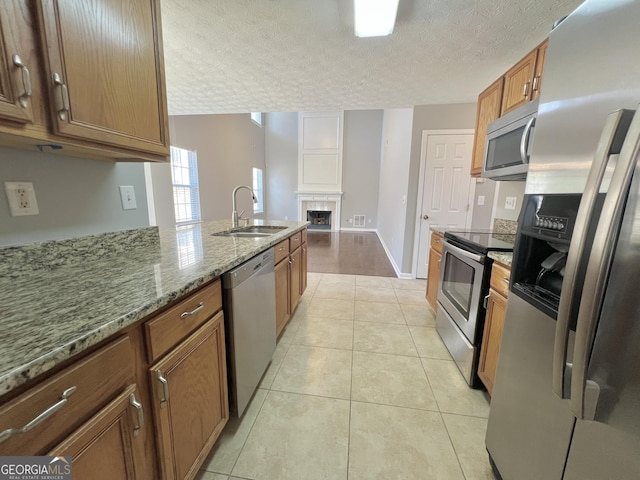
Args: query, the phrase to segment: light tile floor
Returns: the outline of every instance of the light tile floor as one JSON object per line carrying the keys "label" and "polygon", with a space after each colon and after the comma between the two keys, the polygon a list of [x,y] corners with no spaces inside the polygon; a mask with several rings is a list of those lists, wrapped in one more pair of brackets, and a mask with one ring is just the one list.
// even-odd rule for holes
{"label": "light tile floor", "polygon": [[243,418],[232,418],[203,466],[198,480],[314,480],[434,479],[493,480],[484,445],[489,403],[486,393],[468,388],[435,330],[435,319],[424,298],[425,281],[346,275],[309,273],[307,290],[295,314],[281,336],[271,364]]}

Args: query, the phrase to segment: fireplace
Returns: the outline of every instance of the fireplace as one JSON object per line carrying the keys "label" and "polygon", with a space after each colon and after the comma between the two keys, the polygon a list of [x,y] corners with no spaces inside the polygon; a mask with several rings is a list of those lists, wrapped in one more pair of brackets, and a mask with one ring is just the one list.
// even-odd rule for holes
{"label": "fireplace", "polygon": [[307,210],[307,221],[310,221],[309,229],[318,229],[331,230],[331,210]]}

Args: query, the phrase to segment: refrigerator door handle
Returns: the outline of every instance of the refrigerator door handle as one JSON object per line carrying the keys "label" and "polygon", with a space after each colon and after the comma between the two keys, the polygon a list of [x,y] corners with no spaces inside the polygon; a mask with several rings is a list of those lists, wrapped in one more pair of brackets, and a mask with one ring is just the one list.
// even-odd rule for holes
{"label": "refrigerator door handle", "polygon": [[575,318],[578,301],[575,296],[578,269],[588,241],[587,234],[598,195],[612,150],[618,151],[626,135],[634,113],[632,110],[619,110],[608,115],[595,154],[578,211],[565,267],[564,279],[557,317],[553,359],[552,388],[554,394],[560,398],[570,398],[570,378],[566,373],[571,368],[567,361],[567,352],[571,318]]}
{"label": "refrigerator door handle", "polygon": [[633,175],[640,152],[640,108],[634,116],[618,159],[604,203],[596,231],[587,267],[578,316],[572,370],[570,409],[578,419],[594,419],[598,394],[600,387],[592,381],[587,381],[588,366],[596,330],[615,248],[618,238],[619,228]]}

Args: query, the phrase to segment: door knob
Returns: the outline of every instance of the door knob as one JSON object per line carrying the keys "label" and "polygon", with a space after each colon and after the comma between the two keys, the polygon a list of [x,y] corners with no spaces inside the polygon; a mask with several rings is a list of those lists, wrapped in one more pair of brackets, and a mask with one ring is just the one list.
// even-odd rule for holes
{"label": "door knob", "polygon": [[423,214],[423,219],[425,220],[429,219],[429,217],[426,213],[424,216]]}

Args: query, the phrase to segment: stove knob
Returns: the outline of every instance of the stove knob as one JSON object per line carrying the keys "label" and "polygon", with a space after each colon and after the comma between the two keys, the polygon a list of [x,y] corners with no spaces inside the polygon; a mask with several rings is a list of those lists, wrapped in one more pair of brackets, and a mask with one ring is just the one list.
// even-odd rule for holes
{"label": "stove knob", "polygon": [[535,222],[535,226],[539,227],[540,225],[540,219],[536,219]]}
{"label": "stove knob", "polygon": [[558,224],[557,222],[553,222],[552,225],[552,229],[553,229],[557,230],[558,228]]}
{"label": "stove knob", "polygon": [[558,230],[564,230],[565,226],[561,221],[559,224],[558,222]]}
{"label": "stove knob", "polygon": [[543,227],[548,228],[550,223],[548,220],[544,220],[543,223]]}

